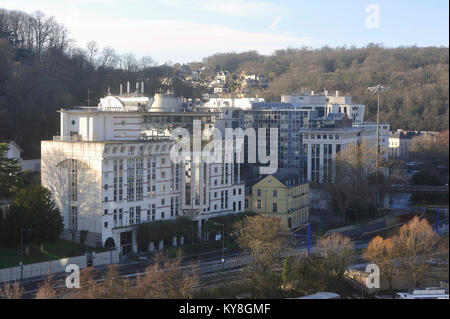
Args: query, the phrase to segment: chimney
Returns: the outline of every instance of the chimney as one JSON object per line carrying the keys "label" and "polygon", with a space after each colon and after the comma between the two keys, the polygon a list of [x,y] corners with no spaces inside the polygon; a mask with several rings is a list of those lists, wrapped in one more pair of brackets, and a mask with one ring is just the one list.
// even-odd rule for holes
{"label": "chimney", "polygon": [[123,86],[124,85],[120,84],[120,96],[122,96],[123,92]]}

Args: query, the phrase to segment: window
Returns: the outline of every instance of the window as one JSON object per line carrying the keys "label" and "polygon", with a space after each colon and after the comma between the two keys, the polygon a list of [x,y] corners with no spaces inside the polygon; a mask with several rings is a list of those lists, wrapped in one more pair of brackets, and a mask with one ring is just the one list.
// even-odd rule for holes
{"label": "window", "polygon": [[73,119],[72,121],[72,125],[75,125],[75,121]]}
{"label": "window", "polygon": [[108,222],[104,222],[104,228],[108,228]]}
{"label": "window", "polygon": [[261,209],[261,200],[257,200],[257,208],[260,209]]}
{"label": "window", "polygon": [[257,189],[257,196],[260,197],[261,197],[261,189]]}
{"label": "window", "polygon": [[130,207],[129,210],[129,224],[134,224],[135,222],[135,214],[134,207]]}
{"label": "window", "polygon": [[165,214],[163,211],[161,214],[161,219],[164,219],[165,218]]}
{"label": "window", "polygon": [[140,223],[141,221],[141,208],[140,206],[136,206],[136,223]]}
{"label": "window", "polygon": [[273,203],[273,212],[277,212],[277,203]]}
{"label": "window", "polygon": [[165,205],[165,199],[161,199],[161,205]]}
{"label": "window", "polygon": [[273,191],[273,197],[277,197],[277,191],[275,188]]}
{"label": "window", "polygon": [[105,209],[104,211],[104,215],[107,215],[108,213],[108,209]]}

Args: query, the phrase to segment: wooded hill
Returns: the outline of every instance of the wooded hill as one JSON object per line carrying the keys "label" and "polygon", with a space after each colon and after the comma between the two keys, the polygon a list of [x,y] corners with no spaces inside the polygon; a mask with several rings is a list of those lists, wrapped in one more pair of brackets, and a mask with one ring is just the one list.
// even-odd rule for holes
{"label": "wooded hill", "polygon": [[[24,158],[36,158],[40,156],[40,141],[58,134],[59,115],[56,111],[62,107],[81,105],[96,105],[100,97],[105,95],[109,85],[113,94],[118,93],[119,83],[144,81],[147,94],[151,95],[165,89],[161,83],[164,78],[172,77],[174,91],[178,96],[191,97],[201,97],[202,90],[194,87],[177,76],[180,64],[156,65],[150,57],[136,58],[131,54],[116,54],[112,47],[98,48],[94,42],[89,43],[85,49],[74,47],[69,39],[67,30],[53,18],[38,12],[31,14],[0,9],[0,140],[14,139],[24,150]],[[419,48],[415,47],[386,48],[371,44],[364,48],[333,48],[309,49],[305,48],[280,50],[269,56],[264,56],[254,52],[217,54],[187,65],[198,67],[205,65],[227,70],[236,76],[242,70],[265,75],[271,83],[263,96],[270,101],[279,101],[281,94],[299,92],[304,87],[318,92],[327,89],[331,92],[338,90],[343,94],[351,95],[354,102],[368,105],[366,119],[375,120],[376,97],[368,93],[366,88],[380,83],[392,87],[391,91],[382,96],[381,120],[389,122],[392,129],[402,128],[413,130],[443,130],[449,128],[449,49],[444,47]]]}

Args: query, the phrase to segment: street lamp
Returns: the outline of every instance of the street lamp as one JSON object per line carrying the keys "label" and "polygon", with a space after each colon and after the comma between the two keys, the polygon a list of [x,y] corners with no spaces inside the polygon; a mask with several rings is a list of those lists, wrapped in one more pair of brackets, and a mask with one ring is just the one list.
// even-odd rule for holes
{"label": "street lamp", "polygon": [[[386,92],[390,90],[390,87],[385,87],[379,84],[377,86],[373,87],[368,87],[367,89],[370,93],[375,94],[377,94],[377,109],[376,140],[376,151],[377,149],[376,156],[376,182],[378,186],[378,175],[379,147],[379,125],[380,105],[380,94]],[[377,196],[377,201],[376,205],[378,210],[378,193]]]}
{"label": "street lamp", "polygon": [[222,269],[224,270],[225,259],[224,258],[224,249],[225,251],[224,242],[224,224],[218,223],[217,222],[214,224],[221,226],[222,226],[222,259],[221,261],[223,266]]}
{"label": "street lamp", "polygon": [[30,231],[32,230],[28,228],[24,229],[23,227],[20,228],[21,240],[21,245],[20,262],[19,264],[21,268],[21,284],[23,280],[23,266],[24,268],[23,261],[24,250],[23,245],[23,234],[24,230],[26,231]]}

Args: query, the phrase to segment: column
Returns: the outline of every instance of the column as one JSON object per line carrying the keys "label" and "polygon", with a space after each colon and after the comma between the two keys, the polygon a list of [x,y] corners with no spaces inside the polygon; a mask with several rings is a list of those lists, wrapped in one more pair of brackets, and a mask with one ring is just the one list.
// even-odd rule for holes
{"label": "column", "polygon": [[137,253],[138,252],[137,237],[137,233],[136,231],[132,231],[132,248],[133,252]]}
{"label": "column", "polygon": [[197,236],[201,238],[201,231],[202,225],[202,221],[200,218],[197,222]]}

